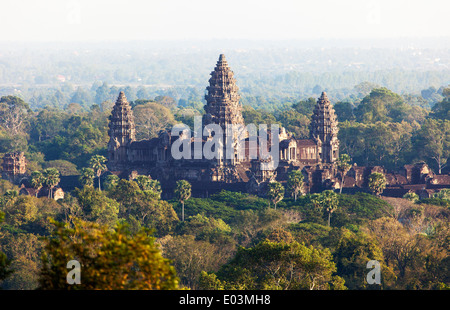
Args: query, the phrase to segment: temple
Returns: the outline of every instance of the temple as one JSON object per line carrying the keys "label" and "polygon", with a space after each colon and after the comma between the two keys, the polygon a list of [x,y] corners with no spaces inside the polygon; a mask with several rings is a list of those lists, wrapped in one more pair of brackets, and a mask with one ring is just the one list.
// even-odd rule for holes
{"label": "temple", "polygon": [[27,164],[24,152],[16,152],[12,153],[6,153],[3,158],[2,167],[2,178],[10,181],[16,184],[20,179],[24,177],[26,172],[26,166]]}
{"label": "temple", "polygon": [[[212,159],[206,158],[204,154],[188,158],[174,159],[171,151],[173,144],[183,139],[189,139],[193,155],[195,142],[200,144],[202,149],[217,133],[204,133],[203,126],[199,134],[184,137],[182,132],[173,133],[168,130],[161,131],[158,137],[147,140],[136,140],[133,111],[123,92],[120,93],[111,113],[109,126],[108,169],[119,175],[128,177],[139,174],[148,175],[160,181],[163,188],[169,190],[177,180],[186,179],[193,185],[193,191],[203,196],[222,189],[239,189],[254,193],[261,193],[268,182],[275,180],[285,181],[290,170],[304,170],[307,182],[305,189],[307,193],[312,188],[319,190],[322,186],[313,184],[318,179],[316,169],[327,170],[332,169],[332,164],[339,157],[338,125],[333,108],[325,92],[319,98],[311,121],[310,139],[298,139],[282,128],[275,132],[267,131],[267,151],[279,149],[277,169],[260,169],[268,159],[262,159],[260,155],[261,151],[259,143],[253,144],[245,127],[238,87],[234,75],[222,53],[209,79],[205,97],[206,103],[204,107],[205,113],[202,117],[202,126],[216,124],[222,129],[223,145],[232,147],[228,154],[223,153]],[[237,129],[230,135],[226,134],[230,125]],[[278,144],[275,149],[273,140],[277,140]],[[277,135],[276,139],[272,139],[273,135]]]}
{"label": "temple", "polygon": [[[256,141],[251,139],[242,114],[239,92],[234,75],[222,53],[213,71],[206,89],[204,112],[201,128],[180,128],[161,131],[157,137],[147,140],[136,140],[136,132],[133,113],[124,93],[120,93],[111,113],[109,126],[108,161],[109,171],[123,178],[133,179],[137,175],[147,175],[160,181],[164,197],[170,197],[177,180],[185,179],[191,183],[193,196],[204,197],[221,190],[243,191],[254,194],[264,195],[267,184],[275,180],[283,183],[287,182],[288,173],[293,170],[301,170],[304,176],[304,184],[303,193],[319,192],[325,189],[339,189],[342,185],[344,192],[367,191],[367,178],[373,172],[382,172],[388,181],[388,186],[385,192],[392,196],[401,196],[409,191],[414,191],[422,197],[428,197],[439,188],[450,187],[450,176],[434,175],[425,163],[407,165],[397,173],[388,172],[382,167],[360,167],[353,165],[346,173],[344,179],[336,166],[336,161],[339,157],[338,122],[335,112],[325,91],[318,99],[311,118],[309,139],[298,139],[281,127],[275,133],[270,127]],[[218,138],[222,138],[213,158],[206,156],[204,152],[198,153]],[[273,158],[276,151],[278,162],[272,169],[264,169]],[[185,151],[189,156],[174,156],[173,149]],[[260,155],[264,153],[272,152],[269,159]],[[207,130],[208,125],[215,125],[214,130]],[[226,152],[219,151],[223,145]],[[266,140],[266,145],[259,142]],[[237,130],[228,131],[230,127]]]}

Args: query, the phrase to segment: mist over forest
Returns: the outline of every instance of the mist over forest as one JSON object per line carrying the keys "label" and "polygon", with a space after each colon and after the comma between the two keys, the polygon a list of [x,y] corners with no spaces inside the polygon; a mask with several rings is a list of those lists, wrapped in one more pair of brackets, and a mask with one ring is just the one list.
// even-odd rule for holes
{"label": "mist over forest", "polygon": [[[15,95],[27,101],[33,110],[47,106],[61,108],[67,107],[71,103],[77,103],[89,110],[90,105],[113,99],[123,89],[130,100],[153,98],[157,96],[171,96],[177,104],[186,105],[188,101],[202,101],[209,75],[217,60],[219,54],[224,53],[235,75],[241,95],[242,104],[274,111],[299,100],[315,97],[325,89],[333,103],[344,100],[353,102],[367,95],[358,85],[369,85],[387,88],[397,93],[419,96],[426,100],[421,104],[428,109],[436,102],[442,100],[442,88],[450,83],[450,56],[447,38],[437,39],[332,40],[254,41],[248,40],[156,41],[105,42],[29,43],[7,42],[0,43],[0,96]],[[98,88],[104,84],[112,88],[110,96],[98,96]]]}

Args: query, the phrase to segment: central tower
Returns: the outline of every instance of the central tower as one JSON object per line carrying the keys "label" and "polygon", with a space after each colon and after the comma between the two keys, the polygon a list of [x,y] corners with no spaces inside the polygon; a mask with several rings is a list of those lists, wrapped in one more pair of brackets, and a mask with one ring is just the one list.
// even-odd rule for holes
{"label": "central tower", "polygon": [[310,127],[310,135],[313,140],[315,140],[319,147],[319,153],[322,163],[333,163],[339,158],[339,141],[337,136],[338,132],[338,122],[333,108],[325,92],[322,92],[321,96],[319,97],[312,116]]}
{"label": "central tower", "polygon": [[108,143],[108,153],[110,170],[118,170],[122,169],[126,166],[128,153],[127,150],[131,142],[135,141],[135,126],[133,112],[130,105],[127,100],[123,91],[121,91],[114,106],[111,114],[109,118],[109,130],[108,132],[110,139]]}
{"label": "central tower", "polygon": [[225,58],[224,54],[221,54],[214,70],[210,73],[209,85],[206,89],[208,93],[205,95],[206,103],[204,107],[206,113],[203,118],[203,124],[205,125],[213,123],[218,124],[226,131],[226,124],[236,124],[244,125],[244,120],[242,114],[242,107],[239,101],[240,97],[234,76]]}

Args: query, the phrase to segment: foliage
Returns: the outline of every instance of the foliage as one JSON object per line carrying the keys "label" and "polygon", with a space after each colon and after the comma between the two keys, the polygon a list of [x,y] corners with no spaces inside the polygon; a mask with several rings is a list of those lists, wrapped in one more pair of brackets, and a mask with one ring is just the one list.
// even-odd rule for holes
{"label": "foliage", "polygon": [[[12,261],[7,258],[6,254],[0,251],[0,283],[8,277],[13,271],[14,270],[10,269],[11,262]],[[3,222],[4,215],[5,214],[0,211],[0,223]],[[1,285],[0,287],[1,289]]]}
{"label": "foliage", "polygon": [[[377,244],[376,240],[363,233],[352,233],[344,228],[339,231],[334,241],[337,245],[333,255],[333,258],[336,263],[337,273],[344,278],[346,286],[350,289],[379,289],[388,286],[395,277],[393,272],[384,262],[383,252]],[[381,285],[368,285],[366,278],[367,272],[366,263],[371,260],[375,260],[381,263],[381,267],[382,281]]]}
{"label": "foliage", "polygon": [[419,196],[415,193],[413,192],[409,192],[404,195],[403,194],[403,198],[407,199],[413,202],[415,202],[419,200]]}
{"label": "foliage", "polygon": [[372,193],[376,195],[377,196],[381,195],[386,186],[386,180],[384,174],[376,172],[375,172],[368,176],[368,186]]}
{"label": "foliage", "polygon": [[98,179],[98,187],[101,192],[101,182],[100,177],[102,173],[106,170],[107,170],[105,163],[107,161],[105,157],[101,155],[95,155],[90,159],[89,164],[91,169],[95,172]]}
{"label": "foliage", "polygon": [[180,180],[176,182],[176,187],[174,191],[175,196],[178,201],[182,204],[182,221],[184,221],[184,207],[185,201],[189,199],[191,195],[191,186],[189,182],[185,180]]}
{"label": "foliage", "polygon": [[269,200],[274,204],[274,208],[276,209],[277,203],[281,201],[284,197],[284,192],[285,190],[283,185],[279,182],[273,181],[275,182],[270,182],[267,187],[268,187],[267,194],[266,194]]}
{"label": "foliage", "polygon": [[94,190],[93,186],[86,186],[81,189],[75,189],[74,194],[77,199],[79,205],[84,214],[83,218],[91,222],[95,222],[106,226],[113,227],[115,226],[118,219],[119,207],[119,203],[113,199],[109,198],[103,193],[99,191]]}
{"label": "foliage", "polygon": [[447,164],[447,160],[450,156],[450,120],[443,120],[427,119],[418,131],[414,139],[414,147],[417,151],[420,157],[428,161],[428,163],[432,164],[438,168],[438,173],[441,174],[442,170]]}
{"label": "foliage", "polygon": [[152,180],[149,176],[139,175],[136,179],[136,181],[142,191],[148,190],[152,191],[159,196],[161,195],[162,191],[160,182],[157,180]]}
{"label": "foliage", "polygon": [[48,168],[43,171],[44,184],[49,188],[49,198],[53,198],[53,190],[56,185],[60,182],[60,175],[59,171],[55,168]]}
{"label": "foliage", "polygon": [[[339,277],[334,277],[333,274],[336,270],[329,250],[321,250],[295,242],[289,243],[278,243],[267,241],[263,241],[252,248],[239,248],[235,256],[229,263],[225,265],[216,273],[219,284],[215,284],[216,287],[223,287],[227,289],[330,289],[338,282]],[[344,285],[339,285],[338,289],[345,289]]]}
{"label": "foliage", "polygon": [[[111,230],[109,227],[74,219],[74,227],[68,227],[61,223],[55,222],[55,231],[52,238],[47,239],[42,259],[43,263],[39,280],[41,289],[102,289],[106,290],[115,289],[178,289],[178,280],[174,269],[170,264],[168,260],[162,257],[160,251],[154,242],[154,238],[148,235],[147,231],[143,230],[131,235],[126,226],[120,225]],[[66,276],[68,272],[67,263],[75,258],[81,265],[81,285],[69,285],[66,281]]]}
{"label": "foliage", "polygon": [[95,173],[93,169],[91,168],[82,168],[80,177],[79,178],[80,183],[84,186],[93,186],[94,182]]}
{"label": "foliage", "polygon": [[45,178],[41,171],[34,171],[31,174],[31,176],[30,180],[31,184],[36,190],[36,196],[37,198],[38,191],[43,187],[45,180]]}
{"label": "foliage", "polygon": [[299,193],[302,194],[303,185],[303,181],[304,177],[301,171],[297,170],[293,170],[288,174],[287,187],[288,192],[290,192],[294,197],[295,201],[297,200],[297,196]]}
{"label": "foliage", "polygon": [[197,240],[193,235],[177,235],[164,242],[163,251],[163,256],[171,259],[175,268],[181,284],[192,289],[199,289],[199,279],[202,271],[212,272],[216,271],[226,262],[233,252],[233,244],[228,245],[224,244],[211,243],[204,240]]}
{"label": "foliage", "polygon": [[121,179],[118,183],[108,194],[108,197],[119,203],[119,217],[130,223],[134,223],[134,230],[143,227],[153,229],[156,236],[162,236],[167,234],[172,231],[179,220],[171,204],[166,201],[162,200],[152,191],[142,191],[136,182]]}
{"label": "foliage", "polygon": [[334,191],[330,190],[326,190],[321,193],[317,195],[312,199],[312,203],[324,211],[327,212],[328,216],[328,226],[330,226],[331,214],[338,208],[339,204],[338,196]]}
{"label": "foliage", "polygon": [[340,154],[340,155],[336,163],[337,167],[341,174],[341,178],[340,193],[342,193],[342,189],[344,185],[344,181],[345,175],[351,167],[350,161],[351,159],[349,155],[347,154]]}
{"label": "foliage", "polygon": [[439,192],[433,194],[433,198],[441,199],[450,200],[450,189],[448,188],[443,188],[445,189],[440,189]]}

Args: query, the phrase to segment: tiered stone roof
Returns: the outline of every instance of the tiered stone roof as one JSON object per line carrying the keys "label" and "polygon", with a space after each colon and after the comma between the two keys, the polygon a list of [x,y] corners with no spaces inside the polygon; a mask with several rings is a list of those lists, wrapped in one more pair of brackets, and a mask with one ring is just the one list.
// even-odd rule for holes
{"label": "tiered stone roof", "polygon": [[211,78],[208,80],[210,85],[206,88],[208,93],[205,96],[207,103],[204,108],[206,113],[204,120],[204,124],[212,123],[221,125],[225,129],[225,124],[244,124],[244,120],[242,116],[242,106],[239,101],[240,97],[234,76],[223,54],[221,54],[215,68],[211,73]]}
{"label": "tiered stone roof", "polygon": [[317,139],[318,138],[324,143],[330,141],[332,137],[337,136],[338,130],[338,123],[336,115],[334,110],[327,96],[326,92],[322,92],[321,96],[319,97],[312,116],[310,128],[310,132],[312,137]]}
{"label": "tiered stone roof", "polygon": [[117,138],[117,142],[123,145],[135,140],[135,126],[133,113],[130,105],[123,91],[121,91],[111,113],[109,125],[109,135],[113,143]]}

